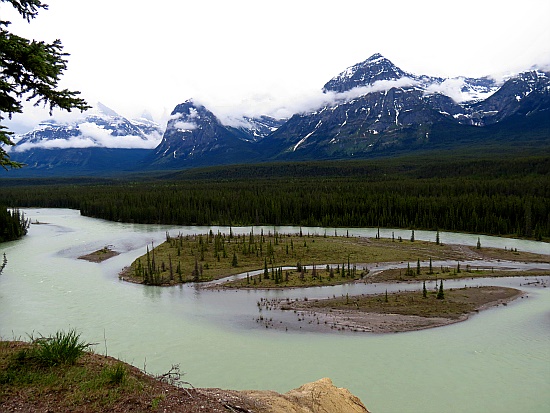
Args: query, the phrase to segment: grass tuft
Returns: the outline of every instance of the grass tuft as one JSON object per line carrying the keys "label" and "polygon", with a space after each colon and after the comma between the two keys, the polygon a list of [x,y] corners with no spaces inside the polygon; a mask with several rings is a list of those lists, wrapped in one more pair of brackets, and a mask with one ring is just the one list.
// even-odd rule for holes
{"label": "grass tuft", "polygon": [[124,364],[119,362],[113,365],[107,367],[103,370],[103,374],[106,380],[109,384],[117,385],[122,384],[125,380],[127,376],[127,370]]}
{"label": "grass tuft", "polygon": [[36,339],[31,338],[34,345],[28,355],[38,363],[43,366],[72,365],[76,362],[92,344],[84,342],[80,338],[80,334],[73,329],[67,332],[61,331],[56,332],[54,336],[46,337],[42,336]]}

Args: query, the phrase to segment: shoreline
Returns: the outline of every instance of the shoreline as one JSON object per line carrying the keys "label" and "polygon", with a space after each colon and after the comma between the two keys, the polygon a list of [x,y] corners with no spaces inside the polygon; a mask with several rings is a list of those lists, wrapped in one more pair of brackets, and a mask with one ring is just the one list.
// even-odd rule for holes
{"label": "shoreline", "polygon": [[[409,314],[387,313],[357,309],[340,309],[316,306],[316,302],[302,301],[289,302],[285,300],[266,302],[264,308],[287,312],[294,312],[302,324],[306,324],[318,332],[329,330],[357,332],[365,332],[377,334],[397,333],[421,330],[445,326],[465,321],[474,315],[491,308],[507,304],[522,297],[526,297],[526,293],[520,290],[504,287],[469,287],[479,290],[484,289],[507,296],[481,302],[468,312],[451,316],[423,316],[415,314]],[[282,324],[270,323],[264,317],[266,328],[289,328]],[[398,294],[391,294],[390,301]],[[398,295],[404,296],[403,292]],[[460,291],[465,289],[453,290]],[[320,302],[325,300],[316,300]]]}
{"label": "shoreline", "polygon": [[[438,274],[431,271],[432,262],[442,264],[441,272],[448,274],[440,278],[449,278],[448,272],[461,272],[460,267],[463,263],[462,272],[472,266],[484,265],[489,267],[493,261],[498,268],[500,261],[540,263],[547,263],[549,255],[494,248],[478,248],[457,244],[440,244],[427,241],[407,241],[385,238],[321,236],[317,235],[304,237],[278,233],[258,236],[251,233],[249,237],[241,236],[227,239],[223,236],[206,234],[190,236],[167,237],[166,241],[150,249],[150,254],[141,255],[121,271],[120,277],[125,280],[150,285],[166,286],[194,282],[217,284],[225,283],[224,287],[249,288],[276,288],[320,286],[347,283],[353,280],[369,280],[379,265],[386,266],[392,263],[398,268],[409,263],[412,269],[421,266],[424,274],[430,269],[429,274]],[[399,272],[395,279],[413,279],[407,271],[404,278]]]}

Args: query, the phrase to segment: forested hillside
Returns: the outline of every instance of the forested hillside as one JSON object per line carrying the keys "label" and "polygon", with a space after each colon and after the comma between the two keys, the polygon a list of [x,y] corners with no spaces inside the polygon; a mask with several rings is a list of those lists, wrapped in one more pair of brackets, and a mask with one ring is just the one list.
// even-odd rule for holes
{"label": "forested hillside", "polygon": [[154,178],[136,177],[115,181],[80,181],[76,180],[36,181],[6,181],[0,199],[0,203],[22,207],[58,207],[79,209],[83,215],[124,222],[188,225],[292,225],[338,227],[388,227],[432,229],[530,237],[540,240],[550,236],[550,161],[548,157],[492,159],[410,158],[346,162],[285,163],[238,166],[191,170]]}

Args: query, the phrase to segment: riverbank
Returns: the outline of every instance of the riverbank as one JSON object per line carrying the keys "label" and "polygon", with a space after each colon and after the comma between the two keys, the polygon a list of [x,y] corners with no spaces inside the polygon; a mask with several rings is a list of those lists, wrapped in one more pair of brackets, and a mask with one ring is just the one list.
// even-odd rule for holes
{"label": "riverbank", "polygon": [[[500,305],[504,305],[524,295],[522,291],[516,289],[503,287],[471,287],[467,288],[444,290],[444,298],[438,299],[437,292],[426,292],[425,298],[422,291],[404,292],[385,294],[335,297],[331,299],[309,300],[262,300],[259,306],[263,311],[280,310],[287,312],[293,312],[302,324],[317,325],[319,331],[328,329],[342,331],[381,333],[394,333],[419,330],[443,326],[467,320],[472,315],[489,308]],[[262,316],[261,322],[272,328],[288,328],[284,324],[267,321],[272,317]]]}
{"label": "riverbank", "polygon": [[335,387],[329,379],[325,378],[302,386],[285,394],[260,390],[240,391],[207,388],[194,388],[191,384],[181,381],[180,369],[174,368],[165,374],[154,377],[132,366],[111,357],[86,352],[73,364],[63,363],[47,367],[37,364],[28,356],[33,344],[14,341],[0,341],[0,411],[5,412],[34,412],[41,411],[61,413],[81,413],[95,411],[124,413],[131,412],[143,412],[218,413],[222,412],[261,413],[308,413],[312,411],[323,413],[369,413],[361,401],[347,390]]}
{"label": "riverbank", "polygon": [[[267,233],[243,235],[209,234],[173,237],[167,234],[167,240],[158,246],[151,245],[147,252],[121,271],[119,275],[125,281],[150,285],[168,286],[192,282],[206,283],[239,274],[244,275],[238,280],[224,282],[223,287],[232,288],[295,288],[334,285],[361,280],[369,281],[369,268],[381,263],[408,263],[413,272],[406,274],[411,279],[420,272],[435,274],[428,266],[430,261],[444,261],[457,263],[455,273],[460,274],[460,261],[497,262],[501,260],[519,262],[548,263],[550,255],[529,253],[510,249],[484,248],[479,243],[476,247],[415,240],[413,230],[410,239],[405,241],[402,237],[385,238],[292,234]],[[447,266],[440,271],[448,273],[453,271]]]}

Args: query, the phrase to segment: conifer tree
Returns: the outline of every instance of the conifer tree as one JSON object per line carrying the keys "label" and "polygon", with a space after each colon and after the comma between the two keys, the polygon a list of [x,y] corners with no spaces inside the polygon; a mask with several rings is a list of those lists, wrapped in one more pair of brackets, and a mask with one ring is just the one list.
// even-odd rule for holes
{"label": "conifer tree", "polygon": [[[0,25],[0,86],[0,166],[5,169],[12,168],[20,168],[22,164],[12,161],[3,146],[15,144],[11,140],[12,133],[2,124],[6,116],[10,119],[14,113],[23,113],[22,100],[34,101],[35,106],[42,104],[49,107],[50,115],[55,107],[69,111],[76,109],[83,111],[90,108],[83,99],[77,98],[78,92],[73,92],[66,89],[58,90],[58,84],[61,76],[67,67],[66,53],[63,53],[63,47],[59,39],[51,43],[26,39],[8,31],[9,22],[1,18]],[[29,22],[36,17],[41,9],[45,10],[49,7],[38,0],[0,0],[4,3],[9,3],[15,8],[22,18]]]}
{"label": "conifer tree", "polygon": [[417,275],[420,275],[421,274],[421,270],[420,261],[421,260],[417,259],[417,267],[416,271]]}
{"label": "conifer tree", "polygon": [[7,258],[5,252],[3,255],[3,260],[1,265],[0,263],[0,275],[6,266],[7,264]]}
{"label": "conifer tree", "polygon": [[423,298],[427,298],[427,291],[425,281],[423,283]]}
{"label": "conifer tree", "polygon": [[439,290],[437,294],[436,298],[442,300],[440,299],[444,299],[443,281],[444,280],[440,280]]}

